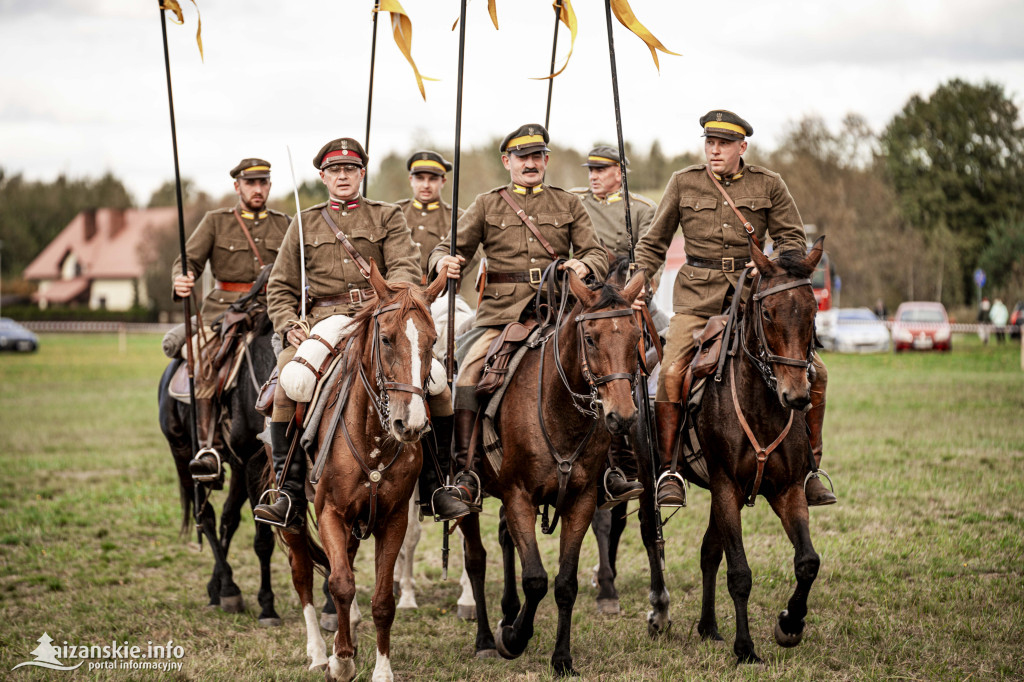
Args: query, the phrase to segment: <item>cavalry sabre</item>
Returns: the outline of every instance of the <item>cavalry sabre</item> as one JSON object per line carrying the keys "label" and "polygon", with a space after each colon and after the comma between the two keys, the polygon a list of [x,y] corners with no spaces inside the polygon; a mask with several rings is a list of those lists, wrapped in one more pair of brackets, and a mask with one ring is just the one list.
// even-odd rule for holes
{"label": "cavalry sabre", "polygon": [[286,145],[287,152],[293,184],[294,196],[296,207],[296,217],[299,233],[300,277],[300,322],[305,323],[306,319],[306,295],[307,291],[306,276],[306,270],[304,256],[304,244],[300,202],[290,147]]}

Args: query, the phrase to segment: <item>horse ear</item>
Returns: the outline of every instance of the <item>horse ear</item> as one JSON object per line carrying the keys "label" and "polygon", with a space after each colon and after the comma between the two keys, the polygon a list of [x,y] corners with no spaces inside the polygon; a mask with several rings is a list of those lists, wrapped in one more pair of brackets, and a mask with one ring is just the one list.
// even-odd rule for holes
{"label": "horse ear", "polygon": [[814,243],[804,260],[804,264],[811,270],[815,269],[823,254],[823,243],[826,235],[821,235]]}
{"label": "horse ear", "polygon": [[645,272],[643,268],[638,268],[626,285],[623,290],[622,295],[625,300],[631,304],[636,300],[644,286],[645,280]]}
{"label": "horse ear", "polygon": [[571,268],[566,268],[570,289],[574,296],[583,304],[584,308],[589,308],[595,297],[595,293],[588,288]]}
{"label": "horse ear", "polygon": [[448,270],[446,266],[430,284],[425,290],[426,295],[429,303],[433,303],[441,293],[446,288],[449,281],[447,275]]}
{"label": "horse ear", "polygon": [[368,279],[370,284],[376,293],[379,300],[386,300],[393,291],[381,274],[374,259],[370,257],[370,273]]}
{"label": "horse ear", "polygon": [[770,276],[774,271],[776,266],[757,246],[753,238],[748,238],[748,242],[751,258],[758,272],[764,276]]}

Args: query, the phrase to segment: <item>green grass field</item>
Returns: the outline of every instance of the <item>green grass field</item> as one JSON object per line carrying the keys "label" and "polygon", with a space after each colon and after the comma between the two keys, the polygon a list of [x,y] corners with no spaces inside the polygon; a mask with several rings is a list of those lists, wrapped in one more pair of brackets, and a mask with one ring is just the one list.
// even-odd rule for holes
{"label": "green grass field", "polygon": [[[597,550],[591,538],[585,543],[573,635],[574,663],[584,679],[979,680],[1024,678],[1024,379],[1016,345],[984,347],[958,336],[952,355],[824,356],[831,372],[824,466],[836,482],[841,504],[811,511],[812,536],[823,563],[813,590],[804,644],[786,651],[773,644],[772,627],[793,586],[792,549],[766,503],[745,512],[745,543],[755,582],[749,609],[754,642],[767,667],[736,668],[731,648],[735,624],[722,570],[719,577],[718,617],[727,646],[700,643],[695,627],[700,605],[699,545],[707,520],[709,494],[692,488],[689,505],[667,525],[667,569],[674,624],[668,636],[653,642],[646,636],[646,566],[634,515],[620,551],[618,584],[624,613],[617,617],[597,616],[589,581]],[[321,677],[306,670],[304,628],[283,551],[274,552],[274,582],[282,628],[256,628],[257,561],[251,551],[252,523],[245,519],[231,549],[235,576],[247,602],[247,613],[232,615],[206,609],[205,585],[212,565],[209,549],[177,535],[180,514],[173,466],[156,421],[156,384],[165,362],[156,336],[131,336],[123,353],[115,335],[43,335],[38,354],[0,356],[0,675],[8,679],[148,679],[163,674],[175,679],[308,680]],[[440,528],[426,524],[417,567],[419,611],[399,613],[393,631],[392,663],[398,680],[545,680],[554,639],[555,609],[551,591],[541,606],[533,643],[518,661],[472,660],[474,625],[454,619],[461,559],[453,552],[452,580],[440,583]],[[181,672],[102,670],[71,673],[12,667],[29,660],[44,631],[59,645],[164,644],[169,640],[183,649]],[[500,571],[495,535],[496,507],[490,504],[484,510],[490,530],[488,580],[492,619],[497,620]],[[375,661],[372,620],[359,627],[359,679],[369,679]],[[368,616],[373,546],[366,545],[358,560],[359,602]],[[553,588],[558,541],[542,539]]]}

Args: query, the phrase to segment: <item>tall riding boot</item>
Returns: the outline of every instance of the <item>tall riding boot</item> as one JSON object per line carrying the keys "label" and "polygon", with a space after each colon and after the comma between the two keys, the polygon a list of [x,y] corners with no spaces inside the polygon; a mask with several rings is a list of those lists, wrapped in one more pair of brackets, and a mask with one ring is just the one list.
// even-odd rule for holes
{"label": "tall riding boot", "polygon": [[454,487],[437,490],[433,497],[433,504],[436,520],[453,520],[473,511],[480,511],[480,494],[479,477],[475,470],[477,466],[475,456],[472,467],[467,466],[470,456],[470,443],[476,416],[475,410],[465,409],[454,409],[454,430],[453,441],[454,469],[457,473],[454,482]]}
{"label": "tall riding boot", "polygon": [[[196,481],[209,481],[217,479],[220,475],[222,469],[219,457],[212,449],[203,448],[189,463],[189,472]],[[196,417],[198,424],[210,431],[209,438],[213,448],[219,453],[222,448],[218,425],[211,420],[214,408],[212,398],[196,398]]]}
{"label": "tall riding boot", "polygon": [[259,504],[253,509],[255,521],[280,526],[292,526],[301,525],[307,505],[305,493],[306,463],[305,455],[297,444],[288,468],[282,473],[292,440],[287,434],[289,422],[272,422],[270,426],[272,445],[272,461],[278,480],[284,479],[280,485],[278,499],[272,504]]}
{"label": "tall riding boot", "polygon": [[[670,471],[672,460],[677,444],[683,405],[668,401],[656,401],[655,408],[659,446],[663,474]],[[680,479],[674,474],[659,476],[657,499],[659,506],[685,506],[685,494]]]}
{"label": "tall riding boot", "polygon": [[425,516],[436,516],[437,518],[451,520],[468,514],[470,510],[466,504],[446,493],[443,487],[444,481],[438,478],[438,470],[444,477],[449,473],[451,466],[451,452],[454,423],[454,416],[444,416],[432,418],[433,439],[426,439],[426,446],[423,450],[424,459],[419,480],[419,496],[421,513]]}
{"label": "tall riding boot", "polygon": [[634,478],[636,473],[635,454],[626,436],[613,436],[609,451],[609,465],[602,478],[605,496],[604,502],[600,505],[600,509],[609,509],[623,502],[638,498],[643,492],[643,485],[637,481],[628,479],[626,474],[632,474]]}
{"label": "tall riding boot", "polygon": [[[809,434],[811,450],[814,460],[816,470],[820,464],[823,448],[822,428],[825,412],[824,398],[821,402],[806,413],[806,422]],[[805,485],[805,494],[808,506],[823,506],[833,504],[837,502],[835,494],[824,486],[818,475],[814,474],[807,481]]]}

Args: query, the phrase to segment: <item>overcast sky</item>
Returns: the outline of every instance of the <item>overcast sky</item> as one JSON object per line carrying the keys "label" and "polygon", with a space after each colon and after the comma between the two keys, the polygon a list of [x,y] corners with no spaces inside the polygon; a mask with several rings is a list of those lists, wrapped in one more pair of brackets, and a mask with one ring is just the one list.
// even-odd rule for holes
{"label": "overcast sky", "polygon": [[[679,57],[660,54],[661,71],[656,70],[645,45],[615,22],[615,37],[625,138],[643,150],[658,139],[667,154],[700,149],[698,118],[710,108],[728,108],[747,118],[756,130],[750,145],[774,148],[788,124],[813,113],[835,128],[848,112],[861,113],[877,133],[916,92],[925,96],[951,78],[999,83],[1020,108],[1024,105],[1024,3],[1019,0],[855,0],[842,2],[792,0],[712,2],[631,0],[635,15]],[[299,182],[317,177],[310,159],[324,142],[340,136],[365,137],[372,0],[199,0],[206,62],[201,61],[195,44],[196,8],[184,0],[185,26],[168,25],[181,171],[217,197],[231,188],[227,171],[244,156],[262,156],[273,163],[276,195],[291,191],[286,145],[291,146]],[[124,181],[140,203],[174,172],[157,0],[0,0],[0,165],[7,172],[48,180],[61,173],[96,177],[109,170]],[[528,122],[543,122],[547,84],[529,77],[547,75],[554,13],[546,0],[497,0],[500,32],[491,25],[484,0],[469,5],[462,138],[464,147],[478,145]],[[388,21],[380,22],[370,145],[371,167],[387,151],[409,152],[425,144],[451,147],[454,142],[458,33],[449,30],[460,9],[457,0],[401,0],[414,25],[413,54],[422,73],[442,80],[426,83],[427,101],[420,99],[412,72],[391,38]],[[574,0],[580,31],[569,67],[556,79],[550,129],[554,141],[586,151],[594,142],[615,140],[604,3],[599,0]],[[568,32],[559,35],[559,63],[568,50]]]}

